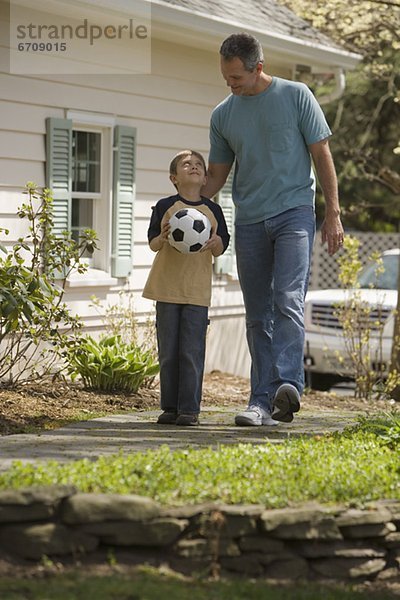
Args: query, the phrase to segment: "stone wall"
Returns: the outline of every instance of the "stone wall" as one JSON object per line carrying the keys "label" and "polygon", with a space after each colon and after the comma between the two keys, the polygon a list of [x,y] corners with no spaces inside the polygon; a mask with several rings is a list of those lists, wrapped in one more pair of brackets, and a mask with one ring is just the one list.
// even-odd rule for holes
{"label": "stone wall", "polygon": [[187,573],[200,570],[204,573],[285,579],[314,579],[363,580],[381,578],[400,579],[400,501],[383,500],[359,509],[341,506],[329,507],[314,503],[290,508],[270,510],[260,505],[227,505],[216,503],[167,509],[148,498],[132,495],[94,494],[79,493],[71,486],[52,486],[0,492],[0,553],[14,561],[39,561],[45,556],[54,559],[67,558],[82,561],[100,550],[111,552],[118,559],[118,553],[129,551],[139,561],[168,565],[173,569]]}

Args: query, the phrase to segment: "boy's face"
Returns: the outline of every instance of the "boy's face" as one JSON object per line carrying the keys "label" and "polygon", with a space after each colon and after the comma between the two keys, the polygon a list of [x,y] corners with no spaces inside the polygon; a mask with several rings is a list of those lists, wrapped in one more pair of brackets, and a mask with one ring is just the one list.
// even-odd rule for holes
{"label": "boy's face", "polygon": [[176,174],[170,175],[170,179],[173,184],[179,188],[179,187],[196,184],[197,186],[202,187],[206,182],[206,175],[204,165],[201,159],[194,155],[188,154],[180,159],[176,167]]}

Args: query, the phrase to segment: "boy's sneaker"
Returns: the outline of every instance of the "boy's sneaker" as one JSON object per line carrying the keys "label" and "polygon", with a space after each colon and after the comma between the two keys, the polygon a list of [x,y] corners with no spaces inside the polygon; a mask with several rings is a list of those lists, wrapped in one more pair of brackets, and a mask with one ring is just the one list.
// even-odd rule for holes
{"label": "boy's sneaker", "polygon": [[246,410],[238,414],[235,418],[235,424],[239,426],[259,426],[263,425],[274,426],[279,424],[278,421],[273,419],[268,411],[258,406],[249,406]]}
{"label": "boy's sneaker", "polygon": [[163,413],[158,416],[157,423],[160,424],[176,424],[177,416],[178,416],[176,412],[166,411],[163,412]]}
{"label": "boy's sneaker", "polygon": [[292,421],[294,417],[293,413],[300,411],[300,395],[296,387],[288,383],[284,383],[278,388],[273,401],[273,409],[272,416],[275,420],[288,423]]}
{"label": "boy's sneaker", "polygon": [[177,418],[175,422],[176,425],[183,426],[195,426],[199,425],[199,419],[197,414],[180,414]]}

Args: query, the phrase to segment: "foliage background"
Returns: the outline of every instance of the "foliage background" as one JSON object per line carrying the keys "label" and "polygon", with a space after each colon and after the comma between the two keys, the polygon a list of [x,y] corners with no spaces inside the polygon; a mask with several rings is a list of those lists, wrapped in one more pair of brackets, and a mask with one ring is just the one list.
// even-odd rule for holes
{"label": "foliage background", "polygon": [[[338,173],[344,222],[347,229],[384,232],[400,231],[400,130],[400,0],[278,0],[283,4],[326,34],[340,46],[362,55],[363,59],[356,71],[346,73],[347,88],[341,99],[323,107],[334,134],[331,143]],[[318,95],[318,84],[313,91]]]}

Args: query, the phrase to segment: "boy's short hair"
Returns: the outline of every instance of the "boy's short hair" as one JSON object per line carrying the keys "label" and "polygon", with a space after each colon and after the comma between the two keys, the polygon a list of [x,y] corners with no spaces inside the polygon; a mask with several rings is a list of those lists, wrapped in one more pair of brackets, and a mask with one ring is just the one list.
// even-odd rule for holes
{"label": "boy's short hair", "polygon": [[245,32],[233,34],[224,40],[220,48],[220,54],[223,59],[229,61],[235,58],[239,58],[243,62],[244,68],[248,71],[253,71],[259,63],[263,63],[264,59],[263,50],[261,45],[257,38]]}
{"label": "boy's short hair", "polygon": [[190,149],[186,149],[179,152],[175,155],[170,164],[169,171],[170,175],[177,175],[177,166],[181,159],[187,156],[194,156],[200,159],[203,165],[205,173],[207,170],[206,164],[203,156],[198,152]]}

